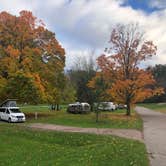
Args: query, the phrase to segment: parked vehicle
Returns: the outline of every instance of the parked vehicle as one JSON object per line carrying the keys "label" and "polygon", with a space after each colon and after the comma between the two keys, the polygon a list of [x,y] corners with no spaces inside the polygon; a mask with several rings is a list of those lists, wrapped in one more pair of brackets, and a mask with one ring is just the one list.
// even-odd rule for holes
{"label": "parked vehicle", "polygon": [[25,119],[25,114],[21,112],[20,111],[18,106],[17,108],[16,101],[17,100],[13,100],[9,99],[5,101],[0,105],[0,119],[3,120],[10,122],[8,123],[13,122],[25,122],[26,118]]}
{"label": "parked vehicle", "polygon": [[104,111],[113,111],[117,109],[116,105],[112,102],[101,102],[99,105],[98,109]]}
{"label": "parked vehicle", "polygon": [[127,105],[123,104],[118,104],[118,109],[126,109],[127,107]]}
{"label": "parked vehicle", "polygon": [[90,111],[90,105],[87,103],[83,103],[75,102],[77,103],[70,104],[68,105],[67,112],[72,113],[89,113]]}

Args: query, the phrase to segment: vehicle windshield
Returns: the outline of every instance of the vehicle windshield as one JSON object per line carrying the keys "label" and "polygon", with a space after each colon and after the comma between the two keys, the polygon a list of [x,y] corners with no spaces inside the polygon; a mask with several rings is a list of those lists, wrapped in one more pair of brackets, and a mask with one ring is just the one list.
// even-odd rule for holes
{"label": "vehicle windshield", "polygon": [[21,113],[19,109],[10,109],[11,113]]}

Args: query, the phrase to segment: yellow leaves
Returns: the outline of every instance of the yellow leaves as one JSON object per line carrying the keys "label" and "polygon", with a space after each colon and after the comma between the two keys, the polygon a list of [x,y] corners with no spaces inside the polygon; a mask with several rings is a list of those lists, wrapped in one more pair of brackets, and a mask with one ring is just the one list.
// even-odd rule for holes
{"label": "yellow leaves", "polygon": [[6,58],[1,59],[0,64],[0,70],[7,73],[8,76],[12,74],[13,73],[14,73],[18,70],[17,65],[17,61],[15,61],[15,59],[8,57],[4,57]]}
{"label": "yellow leaves", "polygon": [[0,77],[0,89],[5,87],[5,86],[7,82],[6,78],[5,80],[1,75]]}

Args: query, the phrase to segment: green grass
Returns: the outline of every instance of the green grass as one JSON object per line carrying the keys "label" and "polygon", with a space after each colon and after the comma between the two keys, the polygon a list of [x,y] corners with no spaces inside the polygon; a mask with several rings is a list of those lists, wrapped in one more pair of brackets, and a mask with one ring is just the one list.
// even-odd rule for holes
{"label": "green grass", "polygon": [[[26,113],[26,112],[30,113],[28,112],[46,112],[50,111],[50,105],[40,104],[38,105],[19,105],[19,107],[21,111]],[[67,106],[68,105],[60,105],[60,109],[65,110]]]}
{"label": "green grass", "polygon": [[29,105],[21,106],[20,104],[20,110],[24,112],[46,112],[50,110],[50,107],[47,105]]}
{"label": "green grass", "polygon": [[[100,120],[97,124],[95,121],[95,113],[85,114],[71,114],[66,112],[66,105],[61,105],[61,111],[50,111],[48,105],[27,105],[25,106],[20,106],[21,111],[23,111],[26,115],[27,119],[27,123],[35,123],[37,122],[54,124],[81,127],[90,128],[88,127],[101,128],[114,128],[135,129],[142,130],[142,121],[140,117],[133,111],[131,117],[128,117],[124,114],[126,113],[124,109],[113,111],[115,112],[102,112],[100,115]],[[39,117],[36,121],[35,119],[35,112],[37,112]]]}
{"label": "green grass", "polygon": [[[122,128],[129,129],[127,128],[142,130],[142,121],[140,117],[135,113],[133,112],[130,118],[125,115],[125,111],[119,110],[121,111],[111,112],[103,112],[100,114],[100,118],[98,123],[96,123],[95,118],[95,113],[85,114],[72,114],[68,113],[65,111],[61,111],[47,112],[39,113],[39,117],[36,121],[35,119],[34,116],[35,118],[34,114],[30,113],[31,117],[30,119],[27,119],[27,123],[39,123],[37,122],[44,123],[48,123],[52,124],[65,125],[72,126],[90,128],[88,127],[101,128]],[[26,113],[27,117],[29,116],[29,113]]]}
{"label": "green grass", "polygon": [[139,104],[139,106],[142,106],[150,109],[164,113],[166,113],[166,103],[146,103],[142,104]]}
{"label": "green grass", "polygon": [[146,151],[144,144],[137,141],[129,140],[111,136],[104,136],[92,134],[68,133],[59,132],[41,131],[33,130],[22,127],[18,124],[14,124],[0,123],[0,165],[5,166],[9,165],[14,166],[53,166],[108,166],[148,166],[148,161]]}

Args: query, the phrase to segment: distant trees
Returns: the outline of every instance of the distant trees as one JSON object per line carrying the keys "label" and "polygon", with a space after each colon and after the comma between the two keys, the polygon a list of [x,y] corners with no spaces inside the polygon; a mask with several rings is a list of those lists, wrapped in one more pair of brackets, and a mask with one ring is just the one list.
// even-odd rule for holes
{"label": "distant trees", "polygon": [[152,66],[147,68],[148,69],[146,70],[151,72],[153,76],[156,81],[157,86],[159,87],[163,87],[164,89],[164,93],[163,93],[160,95],[152,97],[144,101],[147,102],[166,102],[166,65],[158,64],[159,65],[155,65],[153,68]]}
{"label": "distant trees", "polygon": [[77,100],[76,95],[76,90],[74,86],[73,87],[72,83],[69,78],[67,78],[65,87],[64,88],[62,91],[61,102],[63,104],[67,104],[75,102]]}
{"label": "distant trees", "polygon": [[69,78],[71,82],[74,86],[76,90],[76,97],[79,102],[88,102],[91,106],[95,100],[95,95],[92,90],[92,89],[87,86],[88,82],[95,76],[96,70],[96,63],[94,59],[94,53],[93,51],[89,53],[89,58],[87,57],[78,57],[76,60],[76,62],[74,66],[73,64],[72,71],[71,69],[68,73]]}
{"label": "distant trees", "polygon": [[54,33],[46,29],[43,22],[35,17],[31,12],[27,11],[21,11],[18,17],[5,12],[0,12],[0,100],[3,100],[8,97],[13,98],[18,98],[20,101],[29,103],[48,102],[52,96],[52,92],[56,87],[56,92],[60,92],[63,88],[64,81],[60,79],[63,74],[65,62],[65,52],[64,50],[56,39]]}
{"label": "distant trees", "polygon": [[163,87],[166,88],[166,65],[159,64],[157,65],[153,66],[155,67],[149,67],[149,69],[152,73],[158,85]]}
{"label": "distant trees", "polygon": [[143,35],[137,25],[131,24],[126,26],[124,25],[117,25],[112,31],[109,43],[110,43],[110,47],[105,50],[106,54],[101,55],[98,59],[98,63],[100,70],[96,75],[89,83],[89,87],[93,88],[95,89],[98,81],[98,77],[102,76],[102,77],[106,83],[107,87],[105,93],[109,95],[112,100],[116,102],[126,104],[127,106],[127,110],[126,114],[129,115],[131,114],[131,106],[135,103],[139,101],[143,101],[145,99],[158,94],[162,93],[162,88],[155,88],[155,81],[152,75],[149,71],[145,71],[144,69],[139,68],[140,63],[156,54],[157,47],[150,41],[143,41]]}

